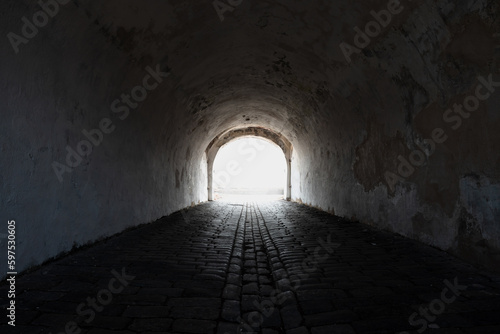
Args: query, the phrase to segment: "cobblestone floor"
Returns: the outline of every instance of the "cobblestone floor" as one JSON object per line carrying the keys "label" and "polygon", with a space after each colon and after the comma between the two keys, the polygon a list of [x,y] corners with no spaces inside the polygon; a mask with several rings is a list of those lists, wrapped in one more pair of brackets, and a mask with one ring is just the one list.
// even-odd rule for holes
{"label": "cobblestone floor", "polygon": [[[500,333],[500,276],[476,269],[440,251],[390,233],[377,231],[365,225],[349,222],[305,206],[284,201],[262,203],[210,202],[126,232],[46,265],[30,273],[18,277],[16,327],[0,325],[0,333],[104,333],[122,334],[131,333],[284,333],[291,334],[314,333],[420,333],[475,333]],[[0,302],[5,310],[7,287],[4,281],[0,287]]]}

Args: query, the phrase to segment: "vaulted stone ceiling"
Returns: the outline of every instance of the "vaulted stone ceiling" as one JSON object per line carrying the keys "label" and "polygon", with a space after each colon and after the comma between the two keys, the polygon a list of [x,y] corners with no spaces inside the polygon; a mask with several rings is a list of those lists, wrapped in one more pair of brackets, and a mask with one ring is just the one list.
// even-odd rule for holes
{"label": "vaulted stone ceiling", "polygon": [[[118,232],[127,227],[148,222],[179,209],[207,200],[207,146],[220,134],[234,129],[263,128],[287,139],[291,144],[291,198],[330,212],[408,236],[483,264],[499,263],[500,235],[500,132],[498,83],[500,44],[497,1],[249,1],[145,1],[121,0],[103,1],[59,1],[57,7],[46,7],[47,22],[39,15],[40,5],[31,1],[5,1],[0,4],[3,36],[0,100],[3,118],[0,170],[1,195],[0,210],[9,216],[27,224],[21,230],[23,269],[78,246]],[[466,102],[472,111],[446,111]]]}

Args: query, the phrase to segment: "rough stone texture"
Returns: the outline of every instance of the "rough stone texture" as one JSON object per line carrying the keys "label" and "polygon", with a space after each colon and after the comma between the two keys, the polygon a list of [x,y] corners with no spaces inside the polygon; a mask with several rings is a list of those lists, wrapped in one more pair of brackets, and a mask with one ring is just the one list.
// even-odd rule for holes
{"label": "rough stone texture", "polygon": [[[37,270],[17,277],[17,320],[15,328],[0,323],[0,333],[61,333],[68,322],[73,321],[82,329],[81,333],[272,333],[300,334],[315,333],[416,333],[422,326],[422,316],[413,319],[419,323],[410,324],[409,317],[421,307],[439,310],[436,300],[448,300],[443,311],[427,323],[429,333],[497,333],[500,329],[500,275],[482,271],[444,252],[392,233],[383,232],[359,223],[353,223],[307,206],[283,201],[271,203],[206,203],[187,211],[175,213],[154,223],[131,230],[43,266]],[[0,307],[5,308],[7,286],[4,282],[0,286]],[[90,319],[88,297],[97,299],[95,317]],[[127,277],[126,285],[114,280],[113,270]],[[102,291],[111,287],[120,290],[107,299]],[[455,295],[445,281],[460,286]],[[256,290],[234,289],[248,284],[254,285]],[[233,280],[236,272],[243,281]],[[259,282],[255,283],[251,275],[258,276]],[[99,302],[100,295],[106,303]]]}
{"label": "rough stone texture", "polygon": [[[355,26],[363,27],[373,19],[369,11],[387,8],[388,1],[243,1],[220,20],[211,2],[110,0],[106,1],[75,0],[60,6],[59,13],[15,54],[6,36],[8,32],[21,33],[23,15],[30,20],[39,9],[38,2],[12,0],[0,2],[0,29],[4,35],[1,49],[0,107],[2,111],[0,155],[0,209],[2,220],[15,219],[18,223],[18,268],[19,272],[71,249],[161,217],[179,209],[207,200],[207,147],[217,135],[237,128],[263,127],[286,138],[293,146],[291,161],[291,199],[430,244],[491,268],[498,267],[500,250],[499,200],[500,144],[499,93],[494,93],[454,131],[443,119],[443,112],[476,91],[478,77],[492,75],[499,82],[498,2],[493,0],[465,1],[400,1],[404,8],[361,53],[352,55],[352,64],[346,61],[339,46],[340,42],[353,43]],[[82,130],[94,129],[107,116],[117,128],[59,183],[52,168],[53,161],[64,163],[67,145],[73,148],[84,138]],[[398,155],[406,156],[441,126],[448,137],[412,175],[391,190],[385,176],[386,171],[397,171]],[[170,74],[128,117],[111,109],[114,100],[143,82],[146,67],[159,65]],[[6,272],[4,261],[0,262],[0,276]]]}

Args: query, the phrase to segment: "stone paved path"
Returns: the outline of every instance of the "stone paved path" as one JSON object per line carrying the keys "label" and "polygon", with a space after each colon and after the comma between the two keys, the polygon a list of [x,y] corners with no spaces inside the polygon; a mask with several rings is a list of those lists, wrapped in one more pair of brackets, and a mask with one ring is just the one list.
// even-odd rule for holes
{"label": "stone paved path", "polygon": [[[291,334],[314,333],[420,333],[477,333],[500,333],[500,276],[476,269],[440,251],[389,233],[377,231],[365,225],[349,222],[305,206],[283,201],[251,204],[210,202],[126,232],[41,267],[36,271],[17,277],[17,316],[15,329],[1,321],[0,333],[86,333],[90,334],[161,333],[284,333]],[[0,287],[0,303],[5,310],[7,289],[4,281]]]}

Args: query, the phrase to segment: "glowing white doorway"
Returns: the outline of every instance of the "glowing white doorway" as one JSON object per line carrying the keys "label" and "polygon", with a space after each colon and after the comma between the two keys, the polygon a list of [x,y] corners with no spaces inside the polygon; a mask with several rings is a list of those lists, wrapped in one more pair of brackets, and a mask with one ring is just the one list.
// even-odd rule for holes
{"label": "glowing white doorway", "polygon": [[254,195],[257,196],[272,196],[278,198],[283,198],[285,194],[287,171],[287,166],[285,156],[282,149],[275,144],[263,139],[256,137],[243,137],[231,141],[220,148],[215,159],[213,167],[213,180],[214,198],[215,200],[229,197]]}

